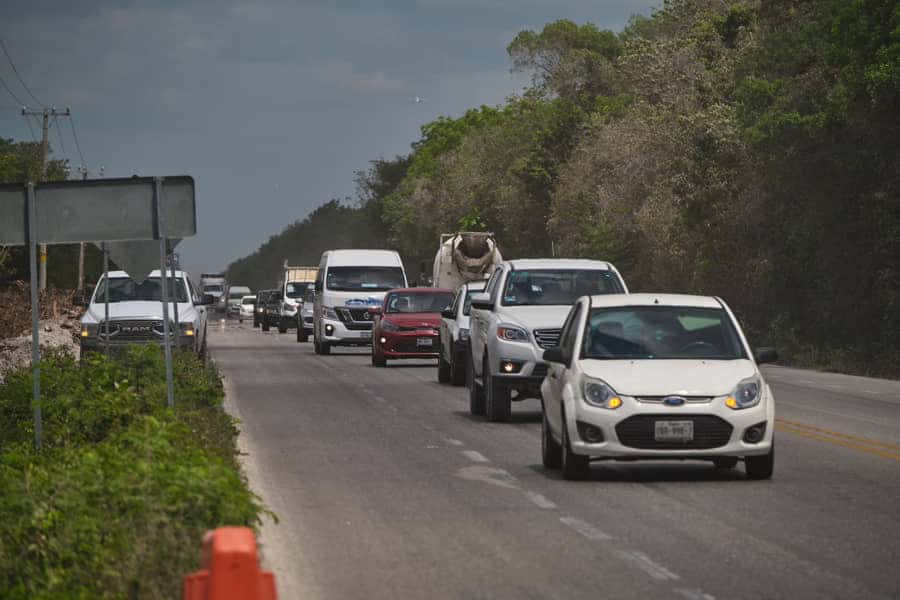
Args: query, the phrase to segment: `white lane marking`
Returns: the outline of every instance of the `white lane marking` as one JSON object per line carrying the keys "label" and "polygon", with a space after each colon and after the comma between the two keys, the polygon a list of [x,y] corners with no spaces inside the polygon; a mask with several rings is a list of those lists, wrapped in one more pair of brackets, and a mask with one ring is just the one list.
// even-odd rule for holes
{"label": "white lane marking", "polygon": [[456,446],[462,446],[465,444],[461,441],[453,438],[446,438],[446,442],[451,445]]}
{"label": "white lane marking", "polygon": [[526,490],[524,493],[529,500],[540,508],[545,509],[555,509],[558,507],[555,503],[544,496],[538,493]]}
{"label": "white lane marking", "polygon": [[639,551],[634,550],[630,551],[620,550],[616,550],[615,554],[624,559],[633,563],[651,577],[660,581],[671,580],[678,580],[680,577],[663,566],[655,562],[647,555]]}
{"label": "white lane marking", "polygon": [[469,481],[476,481],[510,489],[518,489],[518,481],[508,472],[503,469],[494,467],[479,465],[473,465],[462,468],[456,472],[456,476]]}
{"label": "white lane marking", "polygon": [[679,595],[689,600],[715,600],[715,597],[700,590],[681,588],[676,588],[674,591]]}
{"label": "white lane marking", "polygon": [[462,451],[462,454],[474,462],[478,462],[483,463],[489,462],[489,460],[479,452],[472,450]]}
{"label": "white lane marking", "polygon": [[561,517],[560,521],[580,534],[591,540],[607,540],[612,539],[612,536],[608,534],[588,523],[579,519],[572,517]]}

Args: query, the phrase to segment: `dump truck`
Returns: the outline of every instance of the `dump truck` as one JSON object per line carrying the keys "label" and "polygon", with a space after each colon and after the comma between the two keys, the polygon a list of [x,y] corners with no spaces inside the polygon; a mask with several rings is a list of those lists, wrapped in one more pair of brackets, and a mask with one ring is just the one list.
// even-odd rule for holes
{"label": "dump truck", "polygon": [[485,232],[459,232],[452,234],[442,234],[439,247],[434,260],[431,285],[435,287],[454,289],[470,281],[486,279],[491,275],[495,266],[503,261],[493,233]]}
{"label": "dump truck", "polygon": [[284,266],[284,275],[280,286],[282,303],[278,325],[278,333],[285,333],[288,329],[298,327],[299,338],[304,336],[304,332],[309,333],[312,329],[312,321],[301,324],[302,316],[299,312],[306,299],[307,291],[313,289],[318,271],[318,266],[290,266],[286,260]]}

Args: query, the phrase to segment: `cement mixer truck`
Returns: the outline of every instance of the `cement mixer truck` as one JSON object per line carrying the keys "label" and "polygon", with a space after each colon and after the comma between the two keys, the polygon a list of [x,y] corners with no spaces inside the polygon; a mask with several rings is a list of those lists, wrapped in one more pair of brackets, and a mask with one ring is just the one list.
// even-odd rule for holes
{"label": "cement mixer truck", "polygon": [[434,260],[431,285],[435,287],[454,289],[470,281],[487,279],[493,271],[494,267],[502,262],[502,257],[493,234],[486,232],[460,232],[453,234],[442,234],[439,248]]}

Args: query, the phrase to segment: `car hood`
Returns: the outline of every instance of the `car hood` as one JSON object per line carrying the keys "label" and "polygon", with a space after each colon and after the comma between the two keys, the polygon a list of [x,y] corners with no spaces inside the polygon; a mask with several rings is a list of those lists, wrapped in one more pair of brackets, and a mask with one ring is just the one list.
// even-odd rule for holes
{"label": "car hood", "polygon": [[740,381],[756,374],[757,370],[753,362],[745,359],[737,360],[607,360],[585,359],[580,362],[585,375],[604,380],[619,394],[630,396],[663,396],[667,395],[704,396],[719,396],[731,393]]}
{"label": "car hood", "polygon": [[416,326],[436,328],[440,327],[441,317],[440,313],[432,313],[387,313],[383,318],[401,326],[408,327],[418,327]]}
{"label": "car hood", "polygon": [[[162,319],[162,303],[155,301],[135,301],[131,302],[118,302],[109,304],[109,313],[110,319],[143,319],[147,318]],[[83,323],[97,323],[103,321],[105,313],[105,305],[101,303],[95,303],[90,305],[89,309],[82,318]],[[196,311],[192,303],[177,303],[179,321],[193,321],[196,314]],[[174,303],[170,303],[168,308],[170,319],[174,318]]]}
{"label": "car hood", "polygon": [[554,305],[550,306],[528,306],[502,307],[499,316],[503,322],[519,325],[531,330],[540,329],[557,329],[561,328],[571,308],[567,305]]}

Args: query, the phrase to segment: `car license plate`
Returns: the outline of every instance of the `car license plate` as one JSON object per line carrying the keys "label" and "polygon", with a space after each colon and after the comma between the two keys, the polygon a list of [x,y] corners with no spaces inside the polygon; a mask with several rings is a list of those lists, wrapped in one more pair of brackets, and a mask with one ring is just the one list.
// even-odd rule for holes
{"label": "car license plate", "polygon": [[693,421],[655,421],[655,440],[666,442],[689,442],[693,440]]}
{"label": "car license plate", "polygon": [[429,337],[418,337],[417,340],[417,346],[422,347],[433,347],[434,343],[433,338]]}

